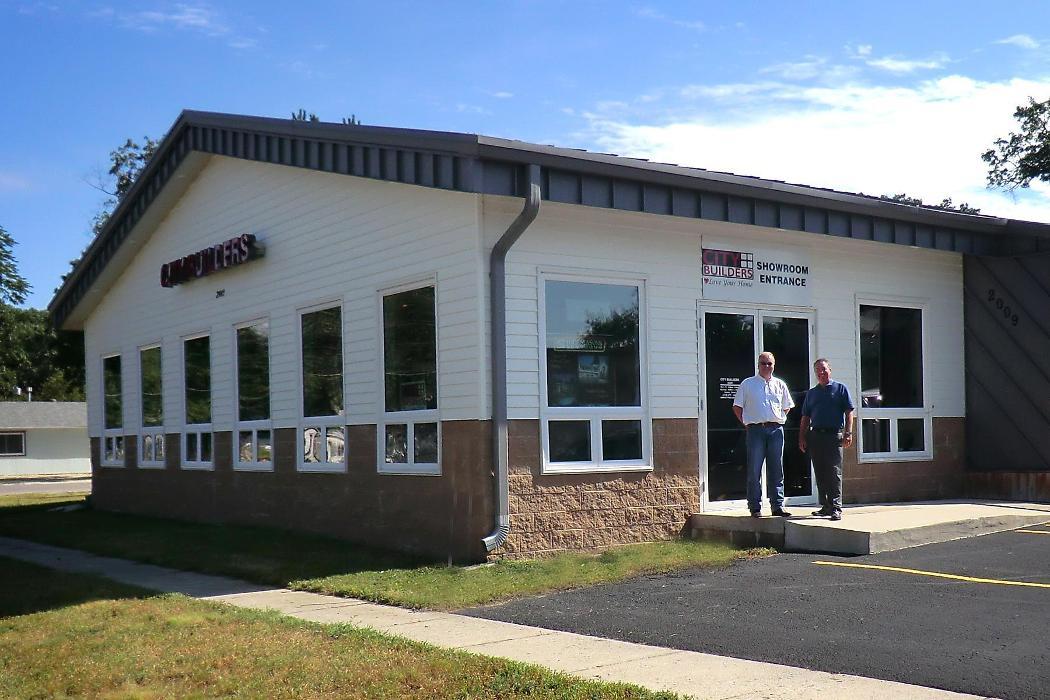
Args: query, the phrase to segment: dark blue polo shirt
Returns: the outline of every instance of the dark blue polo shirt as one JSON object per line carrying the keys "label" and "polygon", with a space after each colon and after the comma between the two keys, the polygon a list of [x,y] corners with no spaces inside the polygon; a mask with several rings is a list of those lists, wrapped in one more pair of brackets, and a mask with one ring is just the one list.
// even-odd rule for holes
{"label": "dark blue polo shirt", "polygon": [[847,386],[831,379],[826,388],[818,384],[807,391],[802,407],[802,415],[810,417],[810,427],[822,429],[840,429],[844,427],[844,414],[855,409]]}

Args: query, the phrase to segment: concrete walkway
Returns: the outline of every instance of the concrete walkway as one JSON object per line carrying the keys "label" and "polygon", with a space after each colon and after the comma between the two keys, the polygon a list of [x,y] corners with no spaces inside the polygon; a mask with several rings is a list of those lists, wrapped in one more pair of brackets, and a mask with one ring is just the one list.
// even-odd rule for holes
{"label": "concrete walkway", "polygon": [[671,691],[701,699],[776,699],[839,698],[873,700],[970,698],[974,696],[892,682],[618,641],[438,612],[414,611],[357,600],[260,586],[224,577],[190,573],[7,538],[0,538],[0,555],[63,571],[92,574],[153,590],[178,593],[246,608],[272,609],[293,617],[324,623],[347,623],[443,647],[540,665],[583,678],[633,683],[654,690]]}
{"label": "concrete walkway", "polygon": [[980,500],[895,503],[845,506],[842,521],[833,522],[826,518],[809,515],[816,506],[789,506],[790,518],[767,517],[753,518],[746,509],[704,513],[690,516],[689,526],[693,536],[700,539],[725,539],[742,546],[771,546],[792,551],[819,552],[849,555],[871,554],[1015,529],[1050,521],[1050,504]]}

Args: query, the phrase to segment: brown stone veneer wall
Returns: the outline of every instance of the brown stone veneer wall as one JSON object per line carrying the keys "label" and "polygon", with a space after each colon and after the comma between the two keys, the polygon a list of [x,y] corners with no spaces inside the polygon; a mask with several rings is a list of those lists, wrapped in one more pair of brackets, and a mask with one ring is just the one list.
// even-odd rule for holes
{"label": "brown stone veneer wall", "polygon": [[699,481],[698,424],[696,419],[659,419],[653,421],[654,467],[652,471],[575,474],[541,474],[540,425],[538,420],[514,420],[509,423],[509,463],[511,528],[506,544],[496,553],[509,557],[533,556],[571,550],[600,549],[622,544],[672,538],[683,532],[689,515],[699,510]]}
{"label": "brown stone veneer wall", "polygon": [[376,425],[348,426],[348,470],[344,473],[303,473],[296,470],[296,429],[280,427],[274,431],[274,470],[270,472],[235,471],[232,466],[232,432],[214,433],[214,470],[182,469],[179,465],[179,434],[168,434],[166,467],[145,469],[135,468],[135,436],[126,437],[129,456],[124,468],[100,467],[99,438],[92,438],[93,504],[102,509],[206,522],[260,525],[319,533],[379,547],[420,553],[443,561],[450,556],[457,562],[481,561],[486,557],[482,540],[494,527],[489,421],[447,421],[442,423],[442,476],[380,475],[376,467]]}
{"label": "brown stone veneer wall", "polygon": [[843,497],[845,503],[869,503],[926,500],[961,497],[964,493],[965,463],[965,418],[934,418],[932,420],[934,446],[934,457],[932,461],[858,463],[856,445],[844,454]]}

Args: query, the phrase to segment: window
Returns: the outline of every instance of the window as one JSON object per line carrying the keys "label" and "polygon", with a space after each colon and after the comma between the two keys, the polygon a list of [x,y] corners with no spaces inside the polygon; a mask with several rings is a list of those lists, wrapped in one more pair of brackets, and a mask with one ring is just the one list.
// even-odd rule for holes
{"label": "window", "polygon": [[141,429],[139,434],[140,454],[139,464],[144,467],[163,466],[165,458],[165,440],[163,412],[161,347],[155,346],[141,349],[139,353],[140,365]]}
{"label": "window", "polygon": [[185,429],[183,435],[182,463],[184,467],[195,468],[211,468],[213,464],[213,438],[211,422],[212,418],[210,348],[210,336],[205,335],[186,339],[183,344],[184,358],[184,387]]}
{"label": "window", "polygon": [[113,355],[103,358],[102,382],[103,386],[103,431],[101,464],[105,466],[124,466],[124,455],[121,355]]}
{"label": "window", "polygon": [[859,337],[861,384],[859,413],[860,423],[860,458],[867,461],[911,459],[927,459],[932,457],[931,426],[925,399],[923,363],[923,309],[914,307],[891,305],[870,305],[861,303],[859,307]]}
{"label": "window", "polygon": [[345,436],[341,307],[335,306],[301,313],[302,402],[303,410],[299,432],[302,448],[299,455],[299,469],[306,471],[341,471],[345,469]]}
{"label": "window", "polygon": [[646,413],[642,366],[641,286],[634,284],[617,284],[546,278],[543,287],[546,398],[542,411],[544,470],[548,472],[636,469],[650,469],[650,426]]}
{"label": "window", "polygon": [[383,374],[385,414],[379,432],[378,468],[381,473],[440,474],[440,424],[438,412],[436,310],[434,286],[426,286],[391,293],[382,297]]}
{"label": "window", "polygon": [[259,321],[236,328],[237,396],[237,439],[234,449],[234,468],[267,470],[272,469],[272,432],[270,419],[269,321]]}
{"label": "window", "polygon": [[25,456],[26,452],[25,445],[25,432],[0,432],[0,457],[8,457]]}

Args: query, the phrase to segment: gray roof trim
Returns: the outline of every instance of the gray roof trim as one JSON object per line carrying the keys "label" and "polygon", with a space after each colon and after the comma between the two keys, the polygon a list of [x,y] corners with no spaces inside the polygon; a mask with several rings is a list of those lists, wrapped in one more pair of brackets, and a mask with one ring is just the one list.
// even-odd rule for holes
{"label": "gray roof trim", "polygon": [[10,401],[12,402],[0,402],[0,431],[35,429],[87,428],[87,406],[86,402]]}
{"label": "gray roof trim", "polygon": [[1050,250],[1050,225],[958,213],[900,204],[868,196],[611,155],[469,134],[355,125],[342,125],[184,110],[163,140],[153,158],[47,307],[56,327],[63,326],[187,157],[198,152],[469,193],[524,196],[526,164],[538,164],[542,167],[543,197],[549,201],[656,214],[722,221],[974,254],[1017,254]]}

